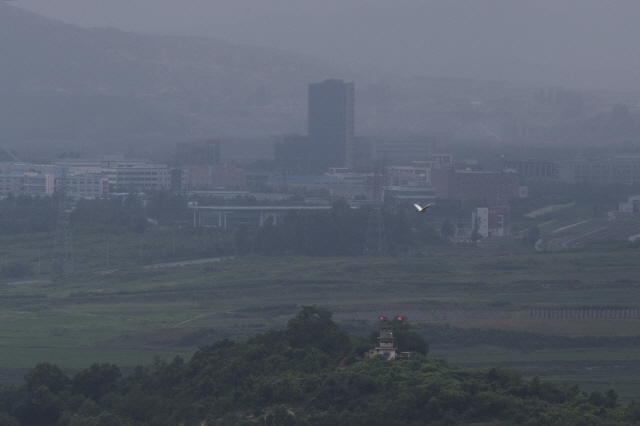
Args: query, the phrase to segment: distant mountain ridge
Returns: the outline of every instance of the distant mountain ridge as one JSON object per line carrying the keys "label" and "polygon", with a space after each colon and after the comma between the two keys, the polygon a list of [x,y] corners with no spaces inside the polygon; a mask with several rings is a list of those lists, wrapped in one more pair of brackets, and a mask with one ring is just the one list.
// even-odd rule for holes
{"label": "distant mountain ridge", "polygon": [[292,53],[257,47],[235,45],[220,41],[194,37],[145,35],[108,28],[85,29],[43,17],[0,1],[0,53],[4,59],[0,63],[0,91],[27,90],[63,90],[82,93],[135,94],[155,94],[170,91],[186,92],[190,91],[220,93],[241,89],[246,90],[261,83],[271,84],[278,88],[296,82],[303,84],[323,78],[336,77],[353,78],[357,74],[344,65],[334,64]]}
{"label": "distant mountain ridge", "polygon": [[[462,155],[485,156],[488,146],[508,145],[557,147],[566,144],[604,146],[614,141],[627,149],[637,138],[640,118],[628,125],[607,119],[611,104],[622,102],[637,105],[639,96],[608,92],[603,102],[596,93],[582,93],[520,83],[452,78],[401,78],[367,69],[270,48],[234,44],[198,37],[147,35],[110,28],[83,28],[50,19],[0,1],[0,147],[12,148],[23,161],[49,159],[66,150],[80,152],[84,157],[114,152],[166,161],[172,158],[177,141],[207,138],[267,138],[271,135],[307,132],[307,84],[335,77],[356,82],[356,135],[371,137],[375,155],[376,139],[394,143],[404,139],[426,143],[435,139],[440,146],[463,142]],[[572,100],[571,105],[559,103],[559,92]],[[468,147],[479,147],[474,155]]]}
{"label": "distant mountain ridge", "polygon": [[[271,133],[306,132],[306,100],[308,83],[333,78],[364,81],[364,73],[347,65],[320,60],[294,53],[259,47],[235,45],[222,41],[196,37],[146,35],[109,28],[83,28],[58,21],[0,2],[0,144],[8,147],[25,146],[41,154],[51,147],[66,144],[65,149],[83,149],[94,140],[106,150],[119,150],[136,148],[131,142],[142,139],[156,141],[156,147],[135,155],[158,155],[158,145],[162,145],[165,154],[170,155],[175,140],[205,137],[268,137]],[[96,152],[103,148],[92,148]]]}

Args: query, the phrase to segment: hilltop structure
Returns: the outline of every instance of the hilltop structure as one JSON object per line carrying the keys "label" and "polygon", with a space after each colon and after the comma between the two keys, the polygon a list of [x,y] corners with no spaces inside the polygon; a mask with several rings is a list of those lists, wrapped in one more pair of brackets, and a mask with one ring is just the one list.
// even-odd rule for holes
{"label": "hilltop structure", "polygon": [[398,349],[396,346],[396,339],[393,333],[394,327],[387,325],[381,327],[376,348],[370,350],[364,354],[364,359],[372,359],[380,356],[386,359],[395,359],[397,354]]}

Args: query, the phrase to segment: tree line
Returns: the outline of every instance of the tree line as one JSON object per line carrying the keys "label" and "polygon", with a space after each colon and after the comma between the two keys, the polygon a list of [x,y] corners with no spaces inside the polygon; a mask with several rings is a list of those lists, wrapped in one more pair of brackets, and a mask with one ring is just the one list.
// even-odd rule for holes
{"label": "tree line", "polygon": [[[369,206],[352,209],[345,200],[336,200],[329,211],[291,210],[277,223],[267,222],[264,226],[252,225],[240,225],[235,232],[235,254],[262,254],[285,253],[318,256],[362,255],[370,212]],[[69,214],[69,224],[73,233],[110,233],[114,234],[131,233],[143,234],[153,224],[174,226],[178,223],[191,227],[192,214],[187,207],[187,197],[158,191],[143,199],[135,194],[119,197],[100,199],[80,199],[74,202]],[[0,201],[0,235],[42,232],[55,232],[60,201],[58,195],[44,197],[18,196],[9,196]],[[421,216],[408,214],[402,210],[386,208],[383,215],[387,244],[391,252],[401,252],[429,245],[447,244],[448,240]],[[448,237],[452,231],[451,224],[447,222],[444,230]],[[202,200],[204,206],[208,200]]]}
{"label": "tree line", "polygon": [[371,348],[371,339],[351,337],[331,319],[331,313],[312,307],[305,307],[290,320],[285,329],[257,335],[245,343],[223,340],[202,348],[188,361],[178,356],[169,363],[158,359],[148,367],[138,366],[126,377],[113,363],[94,364],[70,377],[56,365],[40,363],[27,373],[23,384],[1,386],[0,391],[0,424],[11,426],[92,426],[231,425],[352,426],[488,424],[567,425],[630,425],[640,423],[640,402],[619,405],[615,389],[587,394],[574,385],[560,385],[538,378],[526,379],[506,369],[471,370],[447,364],[445,360],[427,357],[428,345],[405,324],[395,329],[405,337],[398,339],[401,351],[418,346],[409,360],[357,360],[364,348]]}

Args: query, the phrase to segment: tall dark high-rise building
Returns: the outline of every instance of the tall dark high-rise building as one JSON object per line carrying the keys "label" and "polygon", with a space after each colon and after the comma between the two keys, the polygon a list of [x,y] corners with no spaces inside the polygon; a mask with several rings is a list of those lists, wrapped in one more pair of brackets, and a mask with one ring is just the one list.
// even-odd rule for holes
{"label": "tall dark high-rise building", "polygon": [[176,144],[176,162],[179,166],[188,165],[220,165],[220,140],[213,140],[208,140],[188,142],[180,142]]}
{"label": "tall dark high-rise building", "polygon": [[354,82],[344,84],[343,80],[332,79],[319,83],[308,84],[308,134],[313,172],[324,173],[330,167],[353,167],[354,159],[354,117],[355,113],[354,102]]}

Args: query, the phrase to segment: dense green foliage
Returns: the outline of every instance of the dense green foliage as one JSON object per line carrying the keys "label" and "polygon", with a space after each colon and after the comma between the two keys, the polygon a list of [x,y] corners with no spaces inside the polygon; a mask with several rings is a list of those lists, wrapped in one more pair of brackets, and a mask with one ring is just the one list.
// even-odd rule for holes
{"label": "dense green foliage", "polygon": [[[137,367],[130,375],[123,377],[118,367],[110,363],[96,364],[69,377],[56,366],[48,363],[39,364],[26,374],[24,385],[3,386],[0,390],[0,422],[7,426],[150,425],[265,425],[437,425],[478,423],[544,425],[628,425],[640,422],[640,404],[633,402],[625,406],[618,405],[616,391],[584,393],[575,386],[559,386],[536,377],[529,380],[507,370],[494,368],[484,371],[472,371],[415,353],[409,360],[389,361],[378,359],[357,362],[350,337],[331,320],[331,314],[313,307],[306,307],[290,320],[285,330],[268,332],[241,343],[225,340],[200,349],[188,363],[178,356],[170,363],[159,360],[147,367]],[[395,323],[409,336],[409,325]]]}
{"label": "dense green foliage", "polygon": [[95,199],[91,200],[83,199],[78,200],[74,209],[70,214],[70,221],[77,232],[81,232],[91,229],[100,232],[109,232],[116,233],[126,231],[130,231],[141,233],[145,231],[147,224],[147,220],[141,200],[133,194],[123,198]]}
{"label": "dense green foliage", "polygon": [[[284,253],[313,256],[334,256],[359,255],[363,253],[369,215],[369,208],[351,209],[345,200],[337,200],[329,211],[289,211],[277,225],[269,221],[262,227],[241,226],[236,233],[236,249],[239,254],[265,254]],[[406,214],[404,210],[390,209],[384,212],[383,217],[388,248],[392,252],[401,252],[420,248],[426,245],[439,245],[448,244],[448,240],[444,238],[429,224],[424,221],[424,216]]]}
{"label": "dense green foliage", "polygon": [[[368,207],[352,209],[345,200],[338,199],[328,211],[291,210],[276,224],[268,221],[264,226],[244,225],[230,229],[234,235],[232,249],[215,249],[221,242],[215,241],[199,255],[210,256],[236,254],[267,254],[284,253],[314,256],[328,256],[361,255],[364,251],[368,220],[370,212]],[[102,199],[80,199],[75,202],[69,216],[72,236],[91,234],[143,234],[151,226],[164,227],[188,224],[187,228],[191,228],[192,213],[187,207],[188,197],[164,192],[155,192],[145,195],[131,194]],[[10,196],[0,202],[0,235],[45,232],[52,238],[55,231],[59,205],[59,197]],[[385,210],[383,218],[387,233],[387,243],[391,252],[401,252],[419,248],[425,245],[446,244],[448,240],[440,236],[433,226],[424,220],[424,216],[406,214],[405,210],[389,205]],[[227,200],[220,200],[209,197],[199,197],[197,202],[202,206],[224,203],[230,205],[255,205],[255,198],[249,197]],[[198,226],[198,231],[184,231],[203,235],[210,232]],[[14,271],[1,271],[8,277],[16,275]],[[166,261],[166,255],[156,261]],[[179,259],[186,256],[172,256]]]}
{"label": "dense green foliage", "polygon": [[57,197],[34,197],[25,195],[15,196],[10,194],[5,198],[0,201],[0,234],[19,234],[37,232],[45,232],[54,230],[57,217]]}
{"label": "dense green foliage", "polygon": [[[146,194],[128,194],[106,199],[76,200],[70,214],[71,238],[86,235],[98,235],[102,236],[131,234],[133,241],[150,229],[166,233],[163,243],[154,243],[156,252],[171,245],[171,253],[151,253],[144,249],[144,241],[138,240],[136,257],[137,263],[158,262],[188,258],[238,254],[289,254],[313,256],[350,256],[363,254],[370,212],[368,207],[353,209],[342,199],[335,200],[331,209],[326,211],[292,210],[276,223],[268,222],[263,226],[245,225],[225,231],[221,242],[204,236],[210,232],[200,227],[188,231],[202,236],[199,250],[183,249],[180,240],[184,240],[184,247],[193,247],[194,239],[180,236],[187,231],[177,231],[179,227],[191,228],[194,213],[187,207],[188,201],[197,201],[200,206],[225,205],[257,205],[258,201],[251,196],[222,199],[204,196],[190,197],[160,191]],[[590,187],[555,184],[552,189],[545,183],[531,184],[530,198],[513,200],[511,217],[514,232],[522,234],[527,251],[539,237],[545,238],[550,229],[538,228],[544,224],[558,221],[556,228],[588,219],[601,218],[605,210],[612,208],[627,195],[637,192],[635,188],[607,185]],[[415,214],[412,204],[390,199],[383,205],[383,218],[389,252],[394,255],[405,252],[418,253],[431,247],[451,245],[448,237],[453,237],[456,227],[471,228],[471,212],[479,201],[438,200],[426,215]],[[0,235],[42,233],[53,243],[59,199],[55,197],[9,196],[0,202]],[[524,218],[525,213],[551,204],[573,205],[569,208],[551,210],[534,218]],[[29,275],[29,269],[14,265],[0,272],[9,278]],[[296,195],[281,200],[259,201],[268,204],[283,206],[299,204],[304,200]],[[30,271],[37,271],[32,264]],[[233,234],[231,239],[227,239],[229,233]]]}

